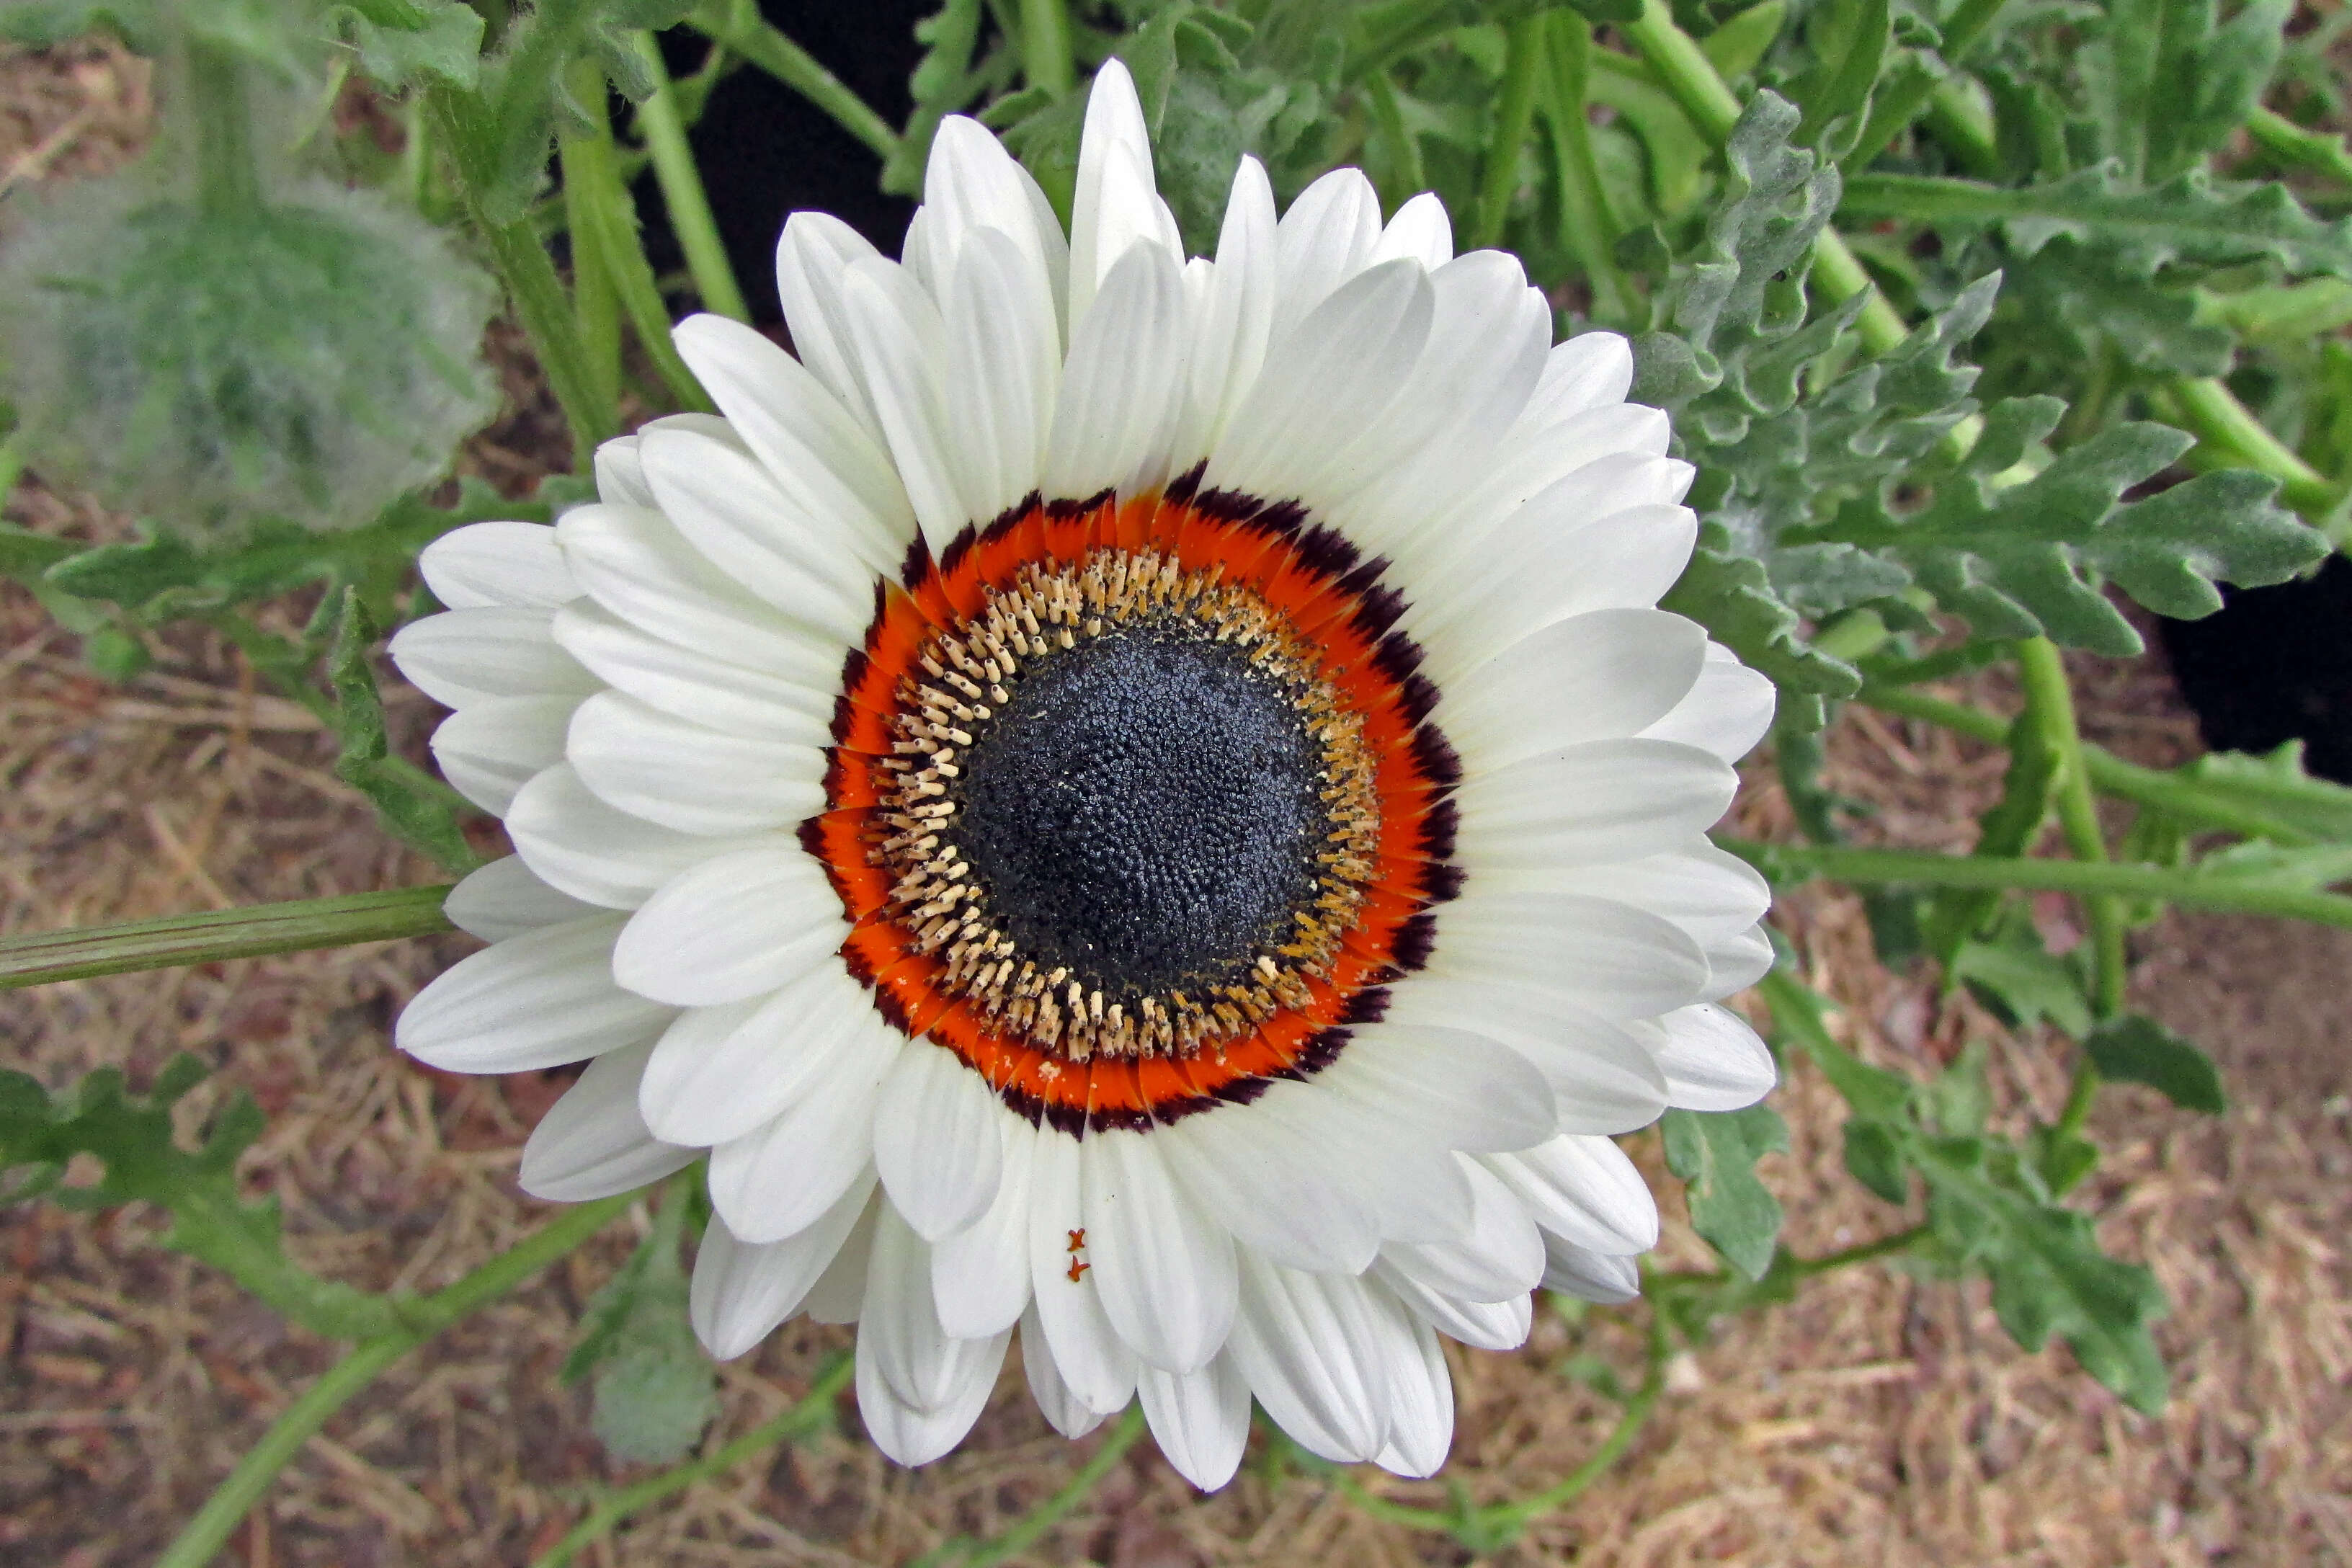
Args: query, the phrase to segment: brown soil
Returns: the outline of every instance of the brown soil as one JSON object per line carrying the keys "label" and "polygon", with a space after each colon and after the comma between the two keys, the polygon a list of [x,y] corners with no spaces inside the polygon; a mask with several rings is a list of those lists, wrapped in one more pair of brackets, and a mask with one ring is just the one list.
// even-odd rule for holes
{"label": "brown soil", "polygon": [[[2139,937],[2138,1002],[2217,1056],[2233,1097],[2226,1116],[2196,1119],[2135,1088],[2109,1089],[2094,1124],[2109,1157],[2083,1194],[2111,1250],[2155,1268],[2174,1305],[2159,1334],[2177,1387],[2161,1418],[2126,1409],[2056,1351],[2023,1355],[2000,1332],[1983,1293],[1869,1265],[1824,1278],[1672,1364],[1667,1401],[1622,1467],[1489,1563],[1655,1568],[1670,1563],[2352,1564],[2352,1108],[2342,1049],[2352,935],[2263,922],[2171,918]],[[469,1080],[426,1071],[389,1048],[387,1023],[408,994],[467,945],[456,937],[87,982],[0,996],[1,1061],[57,1085],[110,1063],[141,1082],[174,1051],[194,1051],[220,1069],[191,1100],[192,1114],[241,1086],[271,1115],[245,1173],[284,1204],[289,1248],[306,1266],[372,1289],[428,1289],[457,1277],[549,1215],[513,1186],[518,1146],[562,1075]],[[156,670],[119,689],[94,679],[26,594],[0,594],[0,920],[13,932],[429,880],[332,776],[328,738],[206,638],[167,638]],[[41,1205],[0,1212],[0,1561],[95,1568],[146,1563],[339,1348],[286,1325],[208,1270],[155,1247],[152,1212],[87,1216]],[[643,1473],[606,1460],[588,1430],[585,1394],[555,1379],[584,1302],[646,1225],[643,1214],[400,1364],[305,1447],[224,1554],[239,1565],[520,1565],[551,1543],[604,1489]],[[1052,1435],[1010,1369],[974,1436],[949,1460],[910,1474],[878,1458],[844,1400],[837,1431],[753,1461],[649,1510],[583,1560],[596,1564],[903,1563],[956,1533],[989,1533],[1064,1484],[1091,1449]],[[1325,1481],[1252,1462],[1223,1494],[1198,1498],[1143,1444],[1023,1561],[1168,1568],[1192,1564],[1465,1563],[1449,1540],[1370,1521]],[[1541,1315],[1524,1352],[1454,1357],[1462,1414],[1444,1483],[1362,1482],[1400,1501],[1525,1496],[1574,1468],[1610,1428],[1614,1407],[1562,1367],[1579,1354],[1634,1367],[1644,1312]],[[1919,1071],[1985,1039],[2004,1117],[2054,1110],[2065,1089],[2063,1045],[2006,1037],[1977,1007],[1875,965],[1854,898],[1806,889],[1779,917],[1813,979],[1846,1005],[1839,1028],[1866,1056]],[[1922,727],[1856,711],[1833,737],[1832,783],[1880,808],[1873,831],[1891,841],[1959,849],[1998,784],[1999,757]],[[142,79],[105,50],[0,58],[0,171],[20,179],[106,167],[137,139]],[[1915,1219],[1864,1194],[1840,1167],[1836,1100],[1804,1069],[1777,1098],[1797,1147],[1766,1165],[1801,1254],[1882,1236]],[[2151,666],[2078,666],[2093,737],[2146,762],[2193,752],[2193,732]],[[722,1373],[721,1440],[789,1405],[846,1334],[799,1324]],[[26,482],[8,500],[11,520],[99,538],[112,521]],[[529,478],[544,419],[517,424],[473,465],[509,485]],[[1740,808],[1748,830],[1786,831],[1786,802],[1759,770]],[[1706,1250],[1672,1213],[1662,1264],[1703,1266]],[[392,709],[413,745],[433,710],[404,692]],[[2071,911],[2055,900],[2037,911],[2062,936]]]}

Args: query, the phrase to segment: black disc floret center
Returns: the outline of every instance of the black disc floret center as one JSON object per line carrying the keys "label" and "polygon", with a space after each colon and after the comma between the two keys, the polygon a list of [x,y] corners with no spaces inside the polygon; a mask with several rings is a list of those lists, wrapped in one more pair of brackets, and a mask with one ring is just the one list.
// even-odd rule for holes
{"label": "black disc floret center", "polygon": [[1003,932],[1042,968],[1055,967],[1114,1000],[1234,980],[1262,953],[1291,938],[1298,911],[1312,907],[1329,822],[1322,801],[1322,753],[1289,687],[1253,665],[1244,651],[1178,623],[1118,627],[1026,665],[1014,689],[966,753],[951,834]]}

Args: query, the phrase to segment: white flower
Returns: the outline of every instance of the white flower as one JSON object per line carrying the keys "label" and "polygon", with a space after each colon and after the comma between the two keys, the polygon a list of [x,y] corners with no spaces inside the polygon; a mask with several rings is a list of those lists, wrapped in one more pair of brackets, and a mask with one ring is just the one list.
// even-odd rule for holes
{"label": "white flower", "polygon": [[426,551],[425,577],[447,609],[395,639],[401,668],[455,711],[433,742],[449,780],[505,821],[519,852],[464,881],[449,915],[492,945],[433,983],[400,1019],[399,1044],[439,1068],[496,1073],[593,1058],[526,1147],[523,1185],[562,1200],[626,1191],[709,1153],[713,1221],[695,1267],[693,1320],[714,1355],[740,1356],[794,1313],[858,1325],[857,1393],[874,1440],[909,1465],[945,1454],[976,1419],[1017,1325],[1031,1389],[1050,1422],[1076,1436],[1139,1395],[1164,1454],[1203,1489],[1234,1472],[1253,1398],[1307,1450],[1425,1476],[1451,1441],[1452,1395],[1436,1335],[1497,1349],[1522,1342],[1535,1286],[1627,1300],[1658,1219],[1641,1178],[1612,1140],[1674,1107],[1732,1109],[1771,1087],[1771,1058],[1720,999],[1765,971],[1765,885],[1705,840],[1771,709],[1771,687],[1655,601],[1685,564],[1695,531],[1664,414],[1627,404],[1628,345],[1601,332],[1551,345],[1549,308],[1506,254],[1454,256],[1444,208],[1423,195],[1381,226],[1373,188],[1352,169],[1317,181],[1278,219],[1263,170],[1242,163],[1215,260],[1183,258],[1127,73],[1113,61],[1093,89],[1067,242],[1038,187],[974,121],[942,126],[901,263],[818,214],[787,224],[778,267],[798,360],[724,320],[686,321],[677,344],[727,416],[663,419],[597,453],[600,500],[548,527],[478,524]]}

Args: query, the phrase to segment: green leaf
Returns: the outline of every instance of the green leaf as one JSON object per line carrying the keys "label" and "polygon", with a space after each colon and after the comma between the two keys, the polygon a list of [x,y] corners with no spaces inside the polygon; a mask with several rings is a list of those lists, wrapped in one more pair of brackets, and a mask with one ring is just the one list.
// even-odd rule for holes
{"label": "green leaf", "polygon": [[329,7],[324,17],[330,32],[358,49],[362,69],[382,87],[396,91],[431,77],[468,91],[478,82],[485,24],[481,14],[460,0],[349,0]]}
{"label": "green leaf", "polygon": [[[264,1119],[249,1097],[238,1092],[217,1111],[202,1143],[192,1152],[179,1147],[173,1128],[173,1105],[207,1075],[200,1059],[183,1054],[164,1066],[148,1096],[129,1095],[120,1069],[101,1068],[54,1096],[26,1074],[0,1073],[0,1203],[43,1197],[79,1209],[110,1208],[142,1200],[164,1207],[173,1217],[162,1244],[224,1270],[247,1290],[289,1318],[327,1337],[356,1339],[384,1332],[400,1326],[396,1302],[307,1274],[284,1257],[276,1200],[247,1204],[239,1194],[236,1163],[263,1130]],[[93,1156],[103,1167],[94,1183],[66,1184],[68,1163],[81,1155]]]}
{"label": "green leaf", "polygon": [[2161,180],[2180,173],[2224,142],[2257,107],[2279,59],[2282,30],[2294,10],[2293,0],[2252,0],[2225,26],[2217,27],[2215,0],[2108,0],[2095,37],[2080,49],[2074,60],[2095,122],[2105,131],[2107,147],[2139,181]]}
{"label": "green leaf", "polygon": [[1951,983],[1963,984],[2010,1027],[2022,1030],[2045,1020],[2065,1034],[2079,1038],[2087,1034],[2094,1021],[2081,976],[2072,965],[2045,951],[2029,919],[2018,915],[1990,937],[1965,941],[1954,953],[1947,968]]}
{"label": "green leaf", "polygon": [[163,46],[161,0],[10,0],[0,5],[0,37],[35,47],[51,47],[91,33],[112,32],[138,53],[159,54]]}
{"label": "green leaf", "polygon": [[2210,1058],[2192,1043],[2144,1016],[2128,1015],[2104,1022],[2084,1040],[2084,1049],[2101,1074],[2108,1079],[2137,1083],[2158,1089],[2176,1105],[2217,1116],[2227,1109],[2220,1074]]}
{"label": "green leaf", "polygon": [[[2043,728],[2031,714],[2021,714],[2011,724],[2006,740],[2009,760],[2000,799],[1982,816],[1975,856],[2008,858],[2026,856],[2039,838],[2061,765]],[[1931,952],[1950,970],[1962,945],[1985,930],[2004,898],[1998,889],[1951,889],[1941,890],[1935,898],[1926,933]]]}
{"label": "green leaf", "polygon": [[2046,184],[2012,188],[1942,176],[1860,174],[1847,183],[1842,210],[1853,216],[1906,218],[1930,223],[1998,225],[2027,256],[2060,237],[2104,247],[2144,274],[2175,262],[2218,266],[2268,259],[2299,274],[2352,277],[2352,218],[2327,223],[2313,216],[2283,184],[2217,182],[2200,169],[2183,173],[2156,187],[2134,188],[2111,161]]}
{"label": "green leaf", "polygon": [[1770,1107],[1757,1105],[1737,1111],[1707,1113],[1676,1110],[1667,1111],[1661,1121],[1668,1168],[1688,1184],[1687,1197],[1694,1227],[1749,1280],[1762,1279],[1773,1258],[1783,1215],[1780,1205],[1754,1173],[1754,1163],[1764,1154],[1790,1148],[1786,1124]]}
{"label": "green leaf", "polygon": [[2352,843],[2352,788],[2309,775],[2303,763],[2304,742],[2291,740],[2269,753],[2216,752],[2199,757],[2180,771],[2228,803],[2289,823],[2320,842]]}
{"label": "green leaf", "polygon": [[1827,721],[1823,698],[1849,698],[1860,689],[1861,677],[1851,665],[1812,648],[1802,637],[1800,616],[1775,593],[1762,563],[1734,549],[1720,524],[1710,522],[1703,526],[1698,544],[1683,576],[1661,601],[1661,607],[1696,619],[1746,663],[1770,678],[1780,690],[1782,720],[1803,730],[1820,729]]}

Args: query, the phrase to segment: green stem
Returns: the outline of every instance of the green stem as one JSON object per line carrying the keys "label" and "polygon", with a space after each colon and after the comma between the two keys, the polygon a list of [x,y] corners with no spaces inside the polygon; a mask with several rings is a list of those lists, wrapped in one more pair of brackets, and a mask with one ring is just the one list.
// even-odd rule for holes
{"label": "green stem", "polygon": [[[599,114],[595,135],[564,137],[562,153],[576,273],[590,260],[625,310],[635,331],[677,407],[708,413],[716,409],[672,343],[670,316],[642,245],[636,208],[620,171],[614,140]],[[584,311],[587,291],[584,284],[579,291]]]}
{"label": "green stem", "polygon": [[898,138],[887,122],[852,90],[781,31],[759,17],[756,11],[730,6],[719,0],[689,18],[689,25],[793,88],[887,162],[898,149]]}
{"label": "green stem", "polygon": [[1576,12],[1563,8],[1549,16],[1549,61],[1546,110],[1565,247],[1577,257],[1593,294],[1593,315],[1606,322],[1627,323],[1634,319],[1639,300],[1615,262],[1614,248],[1623,231],[1601,176],[1591,141],[1589,115],[1591,65],[1594,51],[1591,23]]}
{"label": "green stem", "polygon": [[1408,197],[1427,188],[1428,184],[1418,140],[1405,126],[1394,86],[1384,70],[1368,75],[1364,83],[1370,111],[1382,136],[1391,143],[1395,168],[1402,188],[1400,196]]}
{"label": "green stem", "polygon": [[[1912,123],[1946,83],[1940,77],[1923,69],[1902,78],[1895,89],[1874,100],[1862,136],[1841,163],[1847,170],[1858,170],[1867,165]],[[1944,29],[1939,54],[1950,65],[1960,66],[2007,0],[1966,0]]]}
{"label": "green stem", "polygon": [[1065,0],[1020,0],[1021,43],[1024,71],[1027,82],[1058,99],[1073,90],[1076,82],[1074,47],[1069,18]]}
{"label": "green stem", "polygon": [[[2109,860],[2067,675],[2058,647],[2044,636],[2022,639],[2016,647],[2028,720],[2040,731],[2045,746],[2060,765],[2055,797],[2062,830],[2074,858],[2084,863],[2105,863]],[[2118,900],[2107,895],[2088,895],[2082,900],[2092,929],[2095,980],[2093,997],[2098,1016],[2109,1018],[2121,1011],[2128,973],[2124,911]]]}
{"label": "green stem", "polygon": [[1853,1265],[1905,1252],[1930,1232],[1927,1226],[1919,1226],[1815,1258],[1792,1259],[1791,1266],[1798,1277],[1814,1277]]}
{"label": "green stem", "polygon": [[278,1472],[326,1422],[394,1363],[451,1323],[507,1293],[541,1268],[574,1250],[635,1199],[634,1192],[579,1205],[445,1289],[404,1307],[406,1327],[365,1341],[289,1405],[208,1499],[157,1563],[156,1568],[205,1568]]}
{"label": "green stem", "polygon": [[574,466],[585,466],[595,447],[618,429],[614,406],[600,397],[564,288],[528,215],[503,221],[493,216],[483,197],[496,179],[497,131],[484,122],[483,110],[471,100],[447,88],[432,91],[438,139],[444,143],[467,215],[485,245],[572,431]]}
{"label": "green stem", "polygon": [[[1664,0],[1645,0],[1641,16],[1621,26],[1694,123],[1717,146],[1725,142],[1741,113],[1741,103],[1695,40],[1676,26]],[[1833,304],[1867,295],[1858,324],[1864,342],[1874,353],[1886,353],[1909,335],[1905,322],[1875,289],[1862,263],[1833,228],[1824,227],[1814,241],[1811,278]]]}
{"label": "green stem", "polygon": [[[2183,818],[2199,826],[2289,845],[2314,843],[2313,836],[2287,822],[2218,797],[2197,782],[2174,772],[2147,768],[2125,761],[2087,742],[2082,747],[2085,768],[2094,784],[2105,792]],[[1997,715],[1914,690],[1866,682],[1858,700],[1881,710],[1929,722],[1992,744],[2005,743],[2010,722]]]}
{"label": "green stem", "polygon": [[1028,1512],[1012,1527],[985,1542],[954,1541],[919,1560],[912,1568],[988,1568],[1027,1549],[1085,1499],[1144,1433],[1146,1422],[1140,1404],[1130,1405],[1087,1461],[1065,1486]]}
{"label": "green stem", "polygon": [[2179,378],[2168,383],[2154,398],[2158,413],[2198,437],[2200,445],[2189,455],[2191,465],[2206,468],[2244,467],[2279,479],[2283,500],[2316,524],[2328,515],[2341,499],[2339,489],[2273,434],[2218,378]]}
{"label": "green stem", "polygon": [[549,1550],[532,1561],[531,1568],[561,1568],[636,1511],[698,1482],[728,1472],[746,1460],[778,1445],[814,1434],[831,1422],[833,1400],[855,1373],[854,1355],[842,1352],[826,1363],[805,1396],[764,1424],[710,1452],[611,1493]]}
{"label": "green stem", "polygon": [[2352,186],[2352,156],[2342,136],[2306,130],[2273,111],[2258,106],[2244,123],[2253,140],[2281,162],[2326,174]]}
{"label": "green stem", "polygon": [[716,223],[698,166],[688,144],[674,84],[669,79],[658,47],[651,34],[640,31],[633,35],[631,44],[656,85],[653,93],[635,109],[635,124],[645,142],[672,228],[678,240],[690,276],[707,310],[749,324],[751,317]]}
{"label": "green stem", "polygon": [[1928,851],[1771,843],[1720,837],[1715,841],[1784,884],[1819,878],[1861,884],[1898,884],[2058,892],[2167,902],[2203,910],[2295,919],[2352,930],[2352,897],[2267,886],[2184,869],[2140,864],[1952,856]]}
{"label": "green stem", "polygon": [[573,314],[578,334],[600,406],[617,409],[621,379],[621,314],[618,285],[601,232],[605,216],[597,210],[607,194],[593,164],[609,168],[611,142],[605,106],[605,85],[601,62],[583,58],[567,68],[570,91],[591,126],[585,132],[567,130],[557,138],[566,227],[570,239]]}
{"label": "green stem", "polygon": [[1545,17],[1538,12],[1513,22],[1507,28],[1502,85],[1491,131],[1482,161],[1480,192],[1465,248],[1488,248],[1501,244],[1517,183],[1520,155],[1531,126],[1538,79],[1545,61]]}
{"label": "green stem", "polygon": [[195,165],[199,205],[214,215],[236,215],[259,206],[263,195],[253,132],[253,114],[245,64],[233,50],[190,33],[184,38],[182,80],[188,101],[176,118],[187,127]]}
{"label": "green stem", "polygon": [[150,921],[0,938],[0,990],[118,973],[427,935],[454,929],[441,910],[450,887],[432,886],[171,916]]}

